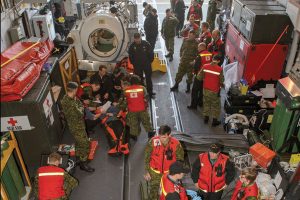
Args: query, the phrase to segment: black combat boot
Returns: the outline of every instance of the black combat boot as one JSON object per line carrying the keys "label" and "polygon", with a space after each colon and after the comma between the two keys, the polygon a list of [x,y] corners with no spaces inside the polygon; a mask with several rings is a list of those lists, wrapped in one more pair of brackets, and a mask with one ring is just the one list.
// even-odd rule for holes
{"label": "black combat boot", "polygon": [[84,161],[80,162],[79,166],[80,164],[80,169],[84,171],[89,172],[91,173],[95,171],[95,169],[89,166],[87,162],[88,161]]}
{"label": "black combat boot", "polygon": [[171,54],[169,60],[171,63],[173,60],[173,54]]}
{"label": "black combat boot", "polygon": [[204,123],[207,124],[209,120],[209,117],[208,116],[204,116]]}
{"label": "black combat boot", "polygon": [[178,90],[179,84],[180,83],[175,83],[173,87],[170,88],[171,91],[175,91]]}
{"label": "black combat boot", "polygon": [[190,91],[191,84],[189,83],[187,83],[187,87],[185,92],[187,93],[191,92]]}
{"label": "black combat boot", "polygon": [[215,118],[213,118],[212,125],[212,127],[215,127],[221,124],[222,123]]}

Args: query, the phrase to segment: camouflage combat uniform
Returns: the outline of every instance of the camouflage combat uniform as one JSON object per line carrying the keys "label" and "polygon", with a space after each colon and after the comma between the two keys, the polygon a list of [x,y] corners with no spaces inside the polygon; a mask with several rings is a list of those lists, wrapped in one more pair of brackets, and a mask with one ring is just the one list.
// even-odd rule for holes
{"label": "camouflage combat uniform", "polygon": [[[78,186],[78,182],[77,179],[76,179],[67,172],[64,172],[64,183],[63,188],[65,192],[65,196],[54,200],[68,200],[71,193],[74,188]],[[33,189],[34,196],[38,199],[38,190],[39,192],[38,183],[39,185],[38,181],[39,179],[37,175],[35,177]]]}
{"label": "camouflage combat uniform", "polygon": [[[163,175],[164,174],[159,174],[150,169],[150,166],[151,154],[153,150],[152,142],[152,138],[148,143],[145,150],[145,158],[144,156],[145,162],[145,171],[150,173],[151,179],[149,182],[150,186],[150,193],[149,195],[151,200],[157,200],[159,196],[159,192],[160,182]],[[179,161],[183,161],[184,159],[184,151],[182,147],[179,142],[179,144],[176,149],[176,160]]]}
{"label": "camouflage combat uniform", "polygon": [[73,136],[75,140],[75,144],[76,154],[82,162],[86,161],[89,153],[90,143],[86,133],[84,119],[84,108],[82,104],[79,100],[70,98],[68,95],[65,95],[61,101],[62,106],[63,110],[70,132]]}
{"label": "camouflage combat uniform", "polygon": [[[221,105],[220,100],[220,94],[218,93],[216,93],[206,89],[203,89],[203,116],[210,116],[210,115],[214,118],[218,119],[220,116]],[[202,80],[203,80],[204,76],[204,73],[202,69],[197,76],[197,79]],[[220,75],[220,82],[222,86],[224,81],[223,71],[222,71]]]}
{"label": "camouflage combat uniform", "polygon": [[193,75],[193,65],[189,64],[197,57],[198,53],[198,44],[196,40],[194,39],[185,39],[183,42],[183,43],[180,50],[180,57],[181,57],[177,73],[176,72],[175,82],[179,84],[181,82],[184,75],[187,74],[187,83],[190,84],[192,83]]}
{"label": "camouflage combat uniform", "polygon": [[[154,130],[153,129],[151,123],[149,114],[147,108],[143,111],[139,112],[128,112],[126,116],[126,123],[130,128],[130,135],[135,136],[139,136],[141,131],[140,123],[141,125],[141,122],[146,132],[150,132]],[[127,104],[126,99],[123,92],[122,96],[119,100],[119,104],[118,107],[122,110],[126,110],[127,108]],[[145,88],[143,86],[145,97],[147,93]]]}
{"label": "camouflage combat uniform", "polygon": [[172,16],[173,17],[165,17],[162,23],[161,34],[165,41],[165,45],[169,53],[172,55],[174,54],[174,36],[175,38],[177,23],[178,25],[179,21],[176,17]]}
{"label": "camouflage combat uniform", "polygon": [[214,30],[215,26],[215,22],[217,11],[217,0],[210,0],[209,3],[207,13],[207,17],[206,22],[208,22],[210,26],[210,29],[211,31]]}

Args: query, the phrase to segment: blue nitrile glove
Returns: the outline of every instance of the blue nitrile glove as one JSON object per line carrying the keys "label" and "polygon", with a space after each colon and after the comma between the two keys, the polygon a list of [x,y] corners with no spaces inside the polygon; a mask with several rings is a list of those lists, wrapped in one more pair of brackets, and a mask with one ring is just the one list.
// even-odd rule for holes
{"label": "blue nitrile glove", "polygon": [[196,192],[192,190],[186,190],[187,195],[193,198],[196,197],[197,197],[197,192]]}
{"label": "blue nitrile glove", "polygon": [[195,198],[194,196],[192,200],[201,200],[203,199],[199,196],[196,196]]}
{"label": "blue nitrile glove", "polygon": [[186,190],[187,195],[191,197],[192,199],[193,200],[201,200],[203,199],[199,196],[198,195],[196,191],[190,190]]}

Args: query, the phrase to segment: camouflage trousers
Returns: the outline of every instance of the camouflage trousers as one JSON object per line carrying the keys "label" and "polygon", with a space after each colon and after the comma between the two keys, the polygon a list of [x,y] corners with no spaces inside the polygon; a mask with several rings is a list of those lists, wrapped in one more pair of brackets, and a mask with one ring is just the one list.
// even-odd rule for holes
{"label": "camouflage trousers", "polygon": [[210,26],[210,30],[213,31],[215,28],[215,22],[217,11],[217,5],[216,1],[212,0],[210,0],[209,3],[207,13],[207,17],[206,22],[208,22]]}
{"label": "camouflage trousers", "polygon": [[86,131],[84,126],[82,127],[76,127],[76,126],[72,128],[70,126],[70,131],[73,136],[75,140],[75,146],[76,156],[78,156],[81,162],[82,161],[86,161],[88,157],[90,148],[90,142],[87,136]]}
{"label": "camouflage trousers", "polygon": [[150,195],[149,193],[150,200],[158,200],[159,198],[159,192],[160,184],[162,176],[162,174],[160,174],[156,173],[151,170],[149,171],[151,178],[151,179],[149,183],[150,183]]}
{"label": "camouflage trousers", "polygon": [[146,109],[145,111],[137,112],[128,112],[127,116],[126,117],[126,122],[127,124],[130,128],[130,135],[135,136],[139,136],[141,131],[140,123],[142,123],[143,126],[146,132],[148,132],[152,131],[152,125],[151,125],[149,113],[148,113]]}
{"label": "camouflage trousers", "polygon": [[220,111],[221,107],[220,102],[220,98],[218,94],[219,93],[215,93],[205,89],[203,91],[203,116],[210,116],[210,113],[212,117],[218,119],[220,116]]}
{"label": "camouflage trousers", "polygon": [[174,53],[174,37],[167,37],[163,40],[165,40],[165,45],[166,47],[168,52],[173,55]]}
{"label": "camouflage trousers", "polygon": [[186,82],[190,84],[193,82],[193,68],[191,64],[188,62],[192,62],[190,61],[181,61],[179,65],[178,70],[176,74],[175,81],[176,83],[180,83],[181,82],[183,77],[186,73],[187,76],[187,78]]}

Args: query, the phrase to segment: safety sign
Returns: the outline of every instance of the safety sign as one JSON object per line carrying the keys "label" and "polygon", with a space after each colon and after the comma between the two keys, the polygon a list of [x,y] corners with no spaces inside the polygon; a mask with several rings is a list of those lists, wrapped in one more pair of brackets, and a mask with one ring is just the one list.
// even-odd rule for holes
{"label": "safety sign", "polygon": [[1,117],[1,132],[10,131],[17,131],[30,130],[32,129],[29,122],[28,116],[13,116],[11,117]]}

